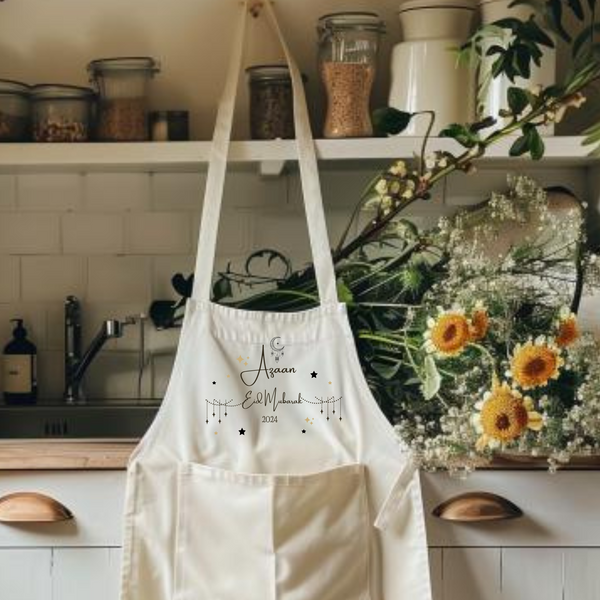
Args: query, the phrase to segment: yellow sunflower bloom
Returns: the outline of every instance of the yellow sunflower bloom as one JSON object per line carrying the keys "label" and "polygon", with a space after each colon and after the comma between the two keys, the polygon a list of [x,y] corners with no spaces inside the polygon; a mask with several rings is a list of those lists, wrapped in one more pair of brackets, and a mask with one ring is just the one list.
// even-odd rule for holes
{"label": "yellow sunflower bloom", "polygon": [[471,315],[471,339],[474,341],[478,341],[484,338],[487,334],[489,327],[489,317],[487,307],[480,301],[478,301],[473,308]]}
{"label": "yellow sunflower bloom", "polygon": [[501,385],[494,383],[491,391],[486,393],[484,400],[476,405],[478,412],[472,417],[473,424],[480,435],[476,444],[476,450],[483,451],[486,447],[498,448],[518,438],[528,429],[539,431],[543,426],[543,418],[541,414],[535,411],[532,399],[528,397],[524,397],[505,382]]}
{"label": "yellow sunflower bloom", "polygon": [[459,309],[454,309],[447,311],[438,308],[439,313],[437,317],[428,319],[428,330],[424,333],[425,341],[425,348],[427,352],[434,353],[441,357],[449,357],[459,355],[465,348],[470,340],[470,330],[471,324],[470,320],[466,318],[463,311]]}
{"label": "yellow sunflower bloom", "polygon": [[557,323],[556,343],[559,347],[564,348],[570,346],[579,338],[580,334],[576,315],[567,308],[561,310]]}
{"label": "yellow sunflower bloom", "polygon": [[519,344],[515,347],[511,361],[511,367],[510,374],[515,382],[523,389],[529,389],[546,385],[552,379],[557,379],[560,373],[560,368],[564,365],[564,361],[560,354],[560,350],[552,340],[541,337],[534,341],[530,340],[524,344]]}

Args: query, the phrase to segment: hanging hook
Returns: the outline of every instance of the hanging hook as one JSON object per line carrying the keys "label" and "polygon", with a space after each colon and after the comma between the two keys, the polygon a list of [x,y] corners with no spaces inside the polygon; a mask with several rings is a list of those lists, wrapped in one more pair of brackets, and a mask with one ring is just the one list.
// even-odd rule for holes
{"label": "hanging hook", "polygon": [[[249,11],[251,15],[255,18],[259,17],[261,12],[264,7],[264,1],[262,0],[255,0],[249,4]],[[271,4],[275,3],[271,0]]]}

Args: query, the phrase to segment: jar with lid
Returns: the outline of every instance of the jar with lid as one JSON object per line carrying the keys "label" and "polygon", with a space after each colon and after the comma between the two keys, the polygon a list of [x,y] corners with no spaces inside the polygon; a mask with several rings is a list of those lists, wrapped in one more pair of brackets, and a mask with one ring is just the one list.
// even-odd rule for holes
{"label": "jar with lid", "polygon": [[[393,48],[391,64],[391,84],[388,105],[406,112],[434,111],[436,132],[451,123],[463,123],[473,121],[475,114],[475,101],[474,77],[471,67],[456,65],[456,53],[452,49],[463,45],[470,36],[475,13],[475,6],[472,0],[407,0],[400,5],[399,16],[403,40]],[[401,135],[425,135],[429,122],[427,118],[414,118]]]}
{"label": "jar with lid", "polygon": [[369,137],[373,132],[370,112],[370,99],[376,72],[376,63],[381,36],[385,30],[383,22],[376,13],[366,12],[346,12],[325,15],[319,19],[317,28],[319,39],[319,67],[321,78],[327,95],[327,105],[324,132],[326,138]]}
{"label": "jar with lid", "polygon": [[0,142],[19,142],[26,141],[29,135],[30,127],[30,89],[27,84],[10,80],[0,80]]}
{"label": "jar with lid", "polygon": [[[503,120],[499,115],[501,110],[507,108],[507,91],[509,87],[514,86],[528,88],[533,88],[538,85],[544,87],[552,85],[556,82],[556,49],[544,47],[539,66],[532,63],[530,77],[526,80],[517,77],[513,83],[504,75],[495,78],[491,76],[492,67],[496,56],[487,56],[485,50],[479,72],[479,86],[483,91],[479,107],[480,116],[484,117],[491,116],[498,118],[501,125]],[[504,18],[516,18],[526,21],[535,14],[535,9],[525,4],[513,6],[511,0],[480,0],[479,4],[481,13],[482,25],[486,26]],[[496,38],[489,41],[484,41],[484,50],[495,44],[506,44],[510,41],[510,36],[503,41]],[[545,135],[552,135],[554,131],[553,125],[548,125],[540,128],[540,132]],[[552,38],[553,34],[545,28],[544,32]],[[515,135],[519,135],[519,131],[515,131]]]}
{"label": "jar with lid", "polygon": [[90,118],[94,94],[91,88],[59,84],[42,84],[32,87],[33,141],[38,142],[84,142],[90,139]]}
{"label": "jar with lid", "polygon": [[99,141],[147,141],[149,137],[147,97],[149,84],[154,75],[160,70],[158,63],[152,57],[122,57],[93,60],[88,66],[91,79],[99,94],[98,116],[96,136]]}
{"label": "jar with lid", "polygon": [[[265,140],[281,138],[287,139],[295,137],[294,127],[293,95],[291,79],[288,67],[284,65],[257,65],[247,69],[250,94],[250,122],[251,138]],[[305,75],[302,80],[306,81]]]}

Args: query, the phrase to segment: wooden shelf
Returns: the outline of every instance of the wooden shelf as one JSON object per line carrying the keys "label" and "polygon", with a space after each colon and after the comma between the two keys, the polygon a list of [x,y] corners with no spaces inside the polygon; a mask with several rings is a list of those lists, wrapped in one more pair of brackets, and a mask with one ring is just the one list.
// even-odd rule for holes
{"label": "wooden shelf", "polygon": [[[210,152],[210,141],[196,142],[140,143],[26,144],[0,144],[0,172],[39,171],[77,171],[102,170],[151,171],[193,171],[205,168]],[[317,152],[320,160],[332,163],[360,161],[380,161],[397,158],[409,158],[420,152],[422,137],[398,137],[333,140],[317,140]],[[294,160],[296,156],[294,140],[277,140],[273,141],[236,141],[231,143],[230,162],[237,164],[260,164],[262,172],[276,174],[286,162]],[[556,137],[545,138],[546,150],[543,165],[582,166],[599,163],[598,159],[588,156],[589,148],[581,146],[582,137]],[[508,158],[508,152],[512,139],[504,139],[489,150],[488,154],[480,160],[488,165],[536,166],[529,158]],[[459,152],[461,148],[451,139],[433,138],[430,143],[430,150],[445,150]]]}

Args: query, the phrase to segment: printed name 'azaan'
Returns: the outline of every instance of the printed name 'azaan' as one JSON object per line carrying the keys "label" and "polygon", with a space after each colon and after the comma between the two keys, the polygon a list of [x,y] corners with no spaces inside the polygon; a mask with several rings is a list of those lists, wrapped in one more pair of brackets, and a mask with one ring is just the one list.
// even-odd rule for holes
{"label": "printed name 'azaan'", "polygon": [[[277,374],[287,374],[296,373],[295,368],[268,367],[266,361],[264,351],[264,347],[263,345],[260,362],[258,369],[252,369],[243,371],[240,373],[240,377],[243,383],[247,386],[251,386],[255,384],[261,373],[264,373],[268,379],[272,378]],[[247,374],[255,374],[254,379],[250,382],[246,381],[245,376]]]}

